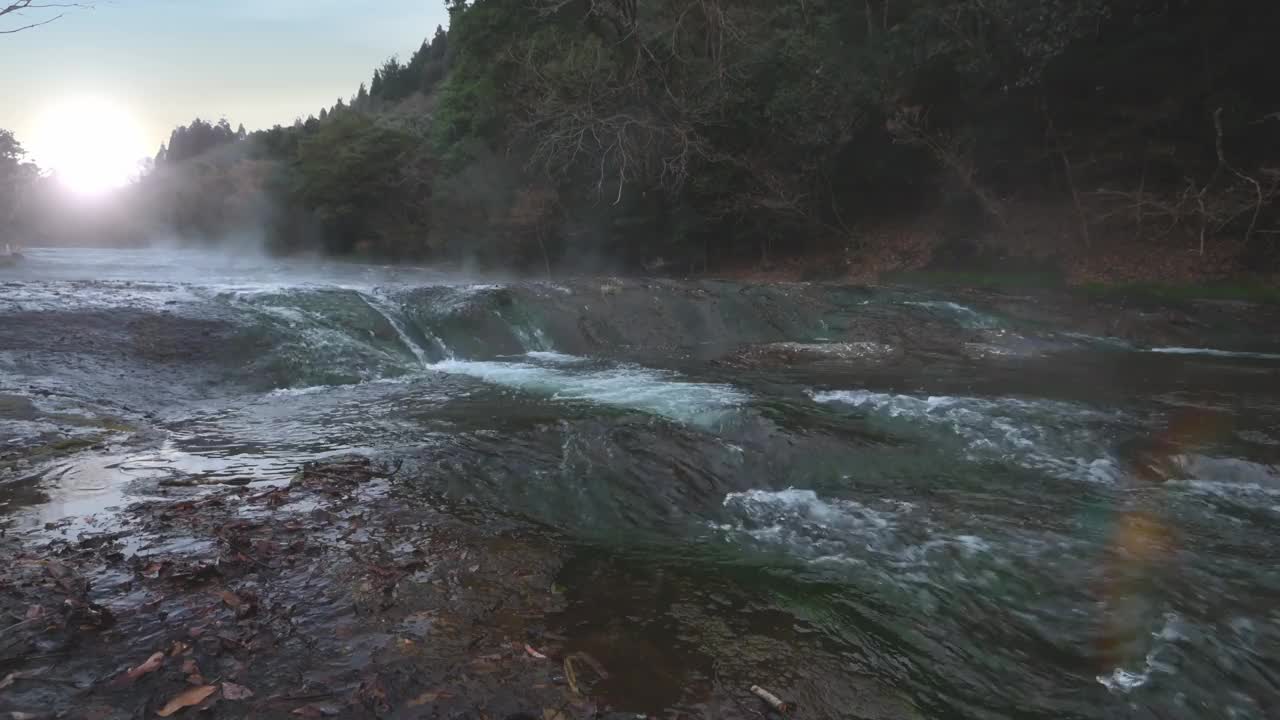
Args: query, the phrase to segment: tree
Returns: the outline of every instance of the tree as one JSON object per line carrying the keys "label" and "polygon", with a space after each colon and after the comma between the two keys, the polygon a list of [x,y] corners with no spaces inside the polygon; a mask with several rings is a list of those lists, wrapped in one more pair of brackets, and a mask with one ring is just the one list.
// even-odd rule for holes
{"label": "tree", "polygon": [[0,221],[0,234],[5,234],[4,241],[12,240],[6,235],[13,232],[16,226],[15,218],[23,203],[24,198],[29,187],[39,176],[38,170],[34,164],[24,161],[25,151],[12,132],[0,128]]}
{"label": "tree", "polygon": [[175,128],[172,132],[163,158],[157,156],[157,164],[167,163],[171,164],[180,163],[200,156],[218,147],[229,144],[246,136],[242,125],[236,130],[232,130],[230,123],[225,118],[212,125],[198,117],[188,125]]}
{"label": "tree", "polygon": [[[0,21],[12,15],[11,20],[16,20],[18,24],[12,27],[0,27],[0,35],[15,33],[49,24],[63,17],[65,13],[59,12],[51,17],[45,11],[57,11],[70,8],[82,8],[89,7],[90,3],[62,2],[50,2],[42,0],[10,0],[0,5]],[[43,19],[29,21],[28,16],[31,11],[36,11]]]}
{"label": "tree", "polygon": [[15,137],[12,132],[4,129],[0,129],[0,172],[7,171],[16,166],[25,155],[25,151]]}
{"label": "tree", "polygon": [[443,61],[447,52],[447,47],[448,37],[446,32],[443,27],[438,25],[436,29],[433,37],[428,46],[430,60]]}
{"label": "tree", "polygon": [[296,179],[292,194],[304,205],[312,210],[322,224],[324,248],[332,252],[345,253],[355,250],[375,250],[387,255],[421,252],[420,245],[426,237],[431,161],[422,138],[359,113],[346,113],[332,117],[299,143],[293,169]]}

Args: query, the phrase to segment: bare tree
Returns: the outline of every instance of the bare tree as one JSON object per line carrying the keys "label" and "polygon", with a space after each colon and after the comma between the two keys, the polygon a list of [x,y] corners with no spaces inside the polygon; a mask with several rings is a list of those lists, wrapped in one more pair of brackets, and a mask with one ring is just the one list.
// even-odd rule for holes
{"label": "bare tree", "polygon": [[[0,19],[16,20],[19,24],[15,27],[8,27],[0,28],[0,35],[11,34],[49,24],[63,17],[65,9],[82,8],[88,7],[87,3],[63,2],[46,2],[39,0],[11,0],[0,5]],[[36,18],[32,17],[33,10]],[[10,14],[15,17],[9,19]]]}
{"label": "bare tree", "polygon": [[[1258,233],[1275,234],[1275,231],[1259,229],[1259,223],[1265,210],[1280,201],[1280,168],[1261,166],[1251,176],[1230,162],[1224,150],[1223,111],[1220,107],[1213,115],[1213,146],[1216,163],[1207,180],[1198,179],[1194,173],[1188,172],[1180,188],[1168,188],[1163,192],[1148,190],[1145,171],[1137,192],[1103,189],[1080,196],[1090,201],[1092,216],[1089,222],[1100,223],[1134,215],[1138,233],[1160,240],[1181,227],[1198,240],[1198,255],[1205,256],[1208,239],[1232,226],[1243,229],[1243,241],[1248,245]],[[1164,153],[1171,159],[1175,153],[1168,148]]]}
{"label": "bare tree", "polygon": [[1002,227],[1007,227],[1003,205],[999,198],[978,179],[978,168],[970,141],[962,135],[928,127],[928,112],[922,106],[906,106],[890,109],[886,128],[897,143],[925,147],[943,167],[952,172],[957,180],[972,193],[984,211]]}

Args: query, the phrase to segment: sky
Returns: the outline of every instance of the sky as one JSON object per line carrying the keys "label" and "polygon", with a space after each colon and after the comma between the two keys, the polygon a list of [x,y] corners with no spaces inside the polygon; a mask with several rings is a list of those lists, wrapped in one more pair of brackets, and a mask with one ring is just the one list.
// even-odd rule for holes
{"label": "sky", "polygon": [[[368,82],[376,66],[395,53],[404,60],[447,19],[443,0],[380,0],[376,3],[339,0],[81,0],[94,6],[86,10],[70,9],[55,23],[14,34],[0,34],[0,128],[11,130],[37,163],[66,151],[57,147],[82,123],[94,123],[94,117],[68,117],[69,113],[110,115],[109,122],[122,132],[117,152],[152,156],[174,127],[198,117],[213,121],[223,117],[250,130],[290,123],[353,95],[362,81]],[[28,22],[52,17],[50,11],[29,11]],[[12,14],[0,21],[0,31],[18,25]]]}

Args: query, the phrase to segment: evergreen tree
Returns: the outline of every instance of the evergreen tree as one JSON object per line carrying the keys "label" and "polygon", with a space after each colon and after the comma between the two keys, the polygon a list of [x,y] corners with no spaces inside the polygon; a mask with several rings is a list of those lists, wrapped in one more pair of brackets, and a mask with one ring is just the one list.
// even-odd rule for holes
{"label": "evergreen tree", "polygon": [[448,42],[447,35],[443,27],[438,25],[429,46],[429,56],[431,60],[439,61],[443,61],[446,55]]}
{"label": "evergreen tree", "polygon": [[26,152],[11,131],[0,129],[0,241],[11,242],[9,235],[17,231],[16,216],[22,204],[27,188],[39,177],[39,172],[35,165],[24,161]]}

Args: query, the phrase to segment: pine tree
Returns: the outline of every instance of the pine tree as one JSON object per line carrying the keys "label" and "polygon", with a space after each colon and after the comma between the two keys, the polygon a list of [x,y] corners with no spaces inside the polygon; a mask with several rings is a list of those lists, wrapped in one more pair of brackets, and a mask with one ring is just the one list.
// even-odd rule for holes
{"label": "pine tree", "polygon": [[25,154],[25,151],[20,144],[11,131],[0,129],[0,167],[6,168],[16,166]]}
{"label": "pine tree", "polygon": [[433,60],[442,60],[446,54],[447,48],[447,34],[442,26],[438,25],[430,44],[429,58]]}

